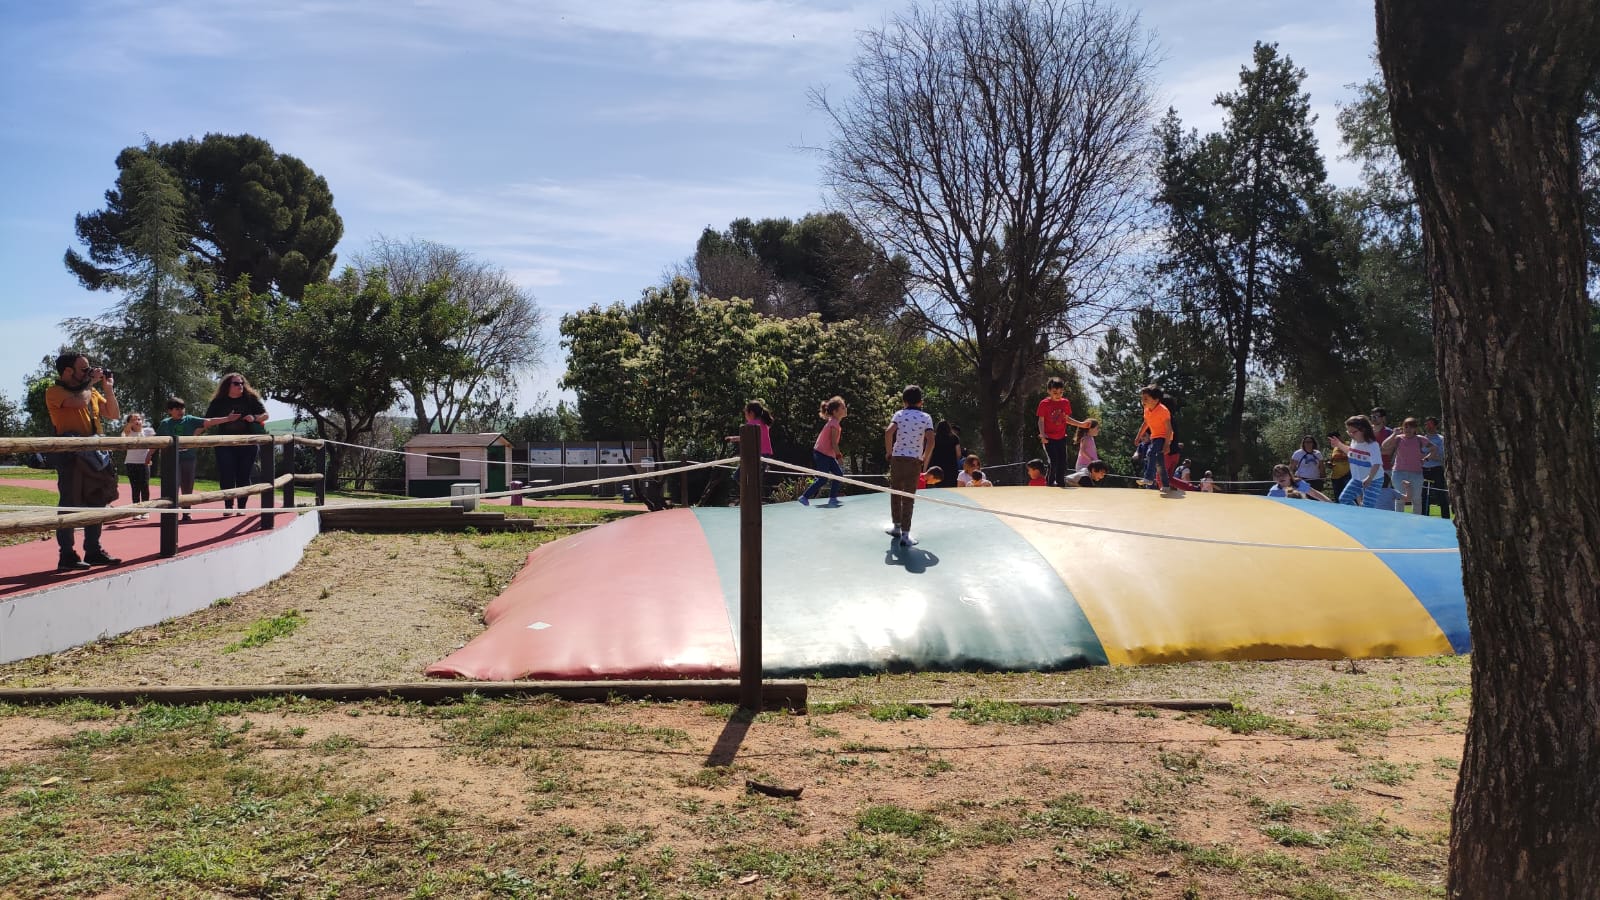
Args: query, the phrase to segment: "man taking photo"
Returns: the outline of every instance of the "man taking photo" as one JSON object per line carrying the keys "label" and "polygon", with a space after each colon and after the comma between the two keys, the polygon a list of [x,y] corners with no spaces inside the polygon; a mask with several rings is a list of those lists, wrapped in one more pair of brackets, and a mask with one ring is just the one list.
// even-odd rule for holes
{"label": "man taking photo", "polygon": [[[91,367],[87,356],[77,350],[61,353],[56,362],[58,380],[46,390],[45,401],[56,436],[99,437],[103,420],[120,418],[120,408],[114,392],[114,380],[99,367]],[[104,451],[88,449],[82,451],[57,453],[59,506],[109,506],[111,501],[104,496],[105,469],[109,469],[110,483],[116,484],[115,470]],[[59,554],[58,571],[87,570],[91,565],[117,565],[122,561],[107,554],[100,543],[102,525],[84,525],[84,554],[81,559],[74,548],[74,528],[56,529]],[[103,490],[89,490],[93,484]]]}

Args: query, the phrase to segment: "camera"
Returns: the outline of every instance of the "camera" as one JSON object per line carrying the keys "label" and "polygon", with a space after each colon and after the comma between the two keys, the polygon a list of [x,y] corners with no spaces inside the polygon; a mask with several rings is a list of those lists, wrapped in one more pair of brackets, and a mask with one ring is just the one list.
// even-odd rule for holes
{"label": "camera", "polygon": [[102,368],[101,372],[102,380],[115,380],[115,372],[109,368]]}

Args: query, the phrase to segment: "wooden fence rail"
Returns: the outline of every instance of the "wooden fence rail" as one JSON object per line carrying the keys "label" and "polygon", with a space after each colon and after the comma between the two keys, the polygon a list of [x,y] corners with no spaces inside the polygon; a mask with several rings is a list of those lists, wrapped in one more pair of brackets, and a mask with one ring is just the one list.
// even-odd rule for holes
{"label": "wooden fence rail", "polygon": [[[0,438],[0,455],[35,452],[57,452],[89,449],[109,451],[135,449],[165,450],[171,447],[172,439],[166,436],[140,437],[109,436],[92,438],[69,437]],[[321,440],[292,435],[192,435],[178,438],[180,450],[206,447],[260,445],[299,445],[316,449],[324,447]]]}
{"label": "wooden fence rail", "polygon": [[[0,455],[22,453],[88,450],[151,449],[167,451],[160,461],[161,498],[116,508],[61,514],[55,512],[0,514],[0,535],[46,531],[107,523],[138,515],[145,509],[167,509],[218,500],[244,499],[260,494],[262,509],[275,507],[275,491],[282,489],[284,507],[295,507],[295,484],[315,484],[317,506],[326,504],[326,449],[323,441],[294,435],[204,435],[157,437],[80,437],[0,438]],[[246,446],[268,447],[268,452],[259,454],[265,480],[256,484],[179,496],[179,450],[203,447]],[[277,444],[285,447],[285,461],[292,459],[292,447],[299,445],[317,450],[317,473],[277,473]],[[169,514],[160,517],[160,557],[173,557],[178,551],[178,516]],[[263,530],[274,528],[276,516],[273,512],[258,516],[258,527]]]}

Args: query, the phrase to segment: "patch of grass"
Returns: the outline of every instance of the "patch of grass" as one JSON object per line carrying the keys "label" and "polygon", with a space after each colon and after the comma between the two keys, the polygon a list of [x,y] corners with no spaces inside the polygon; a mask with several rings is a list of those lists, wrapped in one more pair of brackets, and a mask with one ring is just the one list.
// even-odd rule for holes
{"label": "patch of grass", "polygon": [[695,771],[692,775],[679,777],[678,781],[681,786],[705,789],[714,789],[726,787],[732,784],[734,777],[733,766],[705,766]]}
{"label": "patch of grass", "polygon": [[1210,846],[1199,848],[1192,848],[1184,855],[1191,864],[1204,868],[1222,871],[1235,872],[1245,868],[1246,860],[1233,848],[1225,846]]}
{"label": "patch of grass", "polygon": [[868,716],[874,720],[882,722],[893,721],[902,721],[915,718],[920,719],[928,718],[931,714],[930,708],[919,704],[889,703],[872,705],[868,710]]}
{"label": "patch of grass", "polygon": [[964,720],[974,724],[994,723],[1016,725],[1037,725],[1058,722],[1077,716],[1081,711],[1079,707],[1071,705],[1047,706],[1025,705],[1007,701],[985,700],[959,700],[951,710],[951,718]]}
{"label": "patch of grass", "polygon": [[1081,796],[1076,794],[1067,794],[1047,802],[1045,810],[1028,817],[1034,822],[1054,831],[1076,831],[1104,825],[1111,820],[1107,813],[1086,804]]}
{"label": "patch of grass", "polygon": [[273,640],[291,635],[304,624],[305,618],[296,610],[292,609],[280,615],[256,621],[248,627],[245,634],[239,641],[226,645],[223,649],[223,653],[232,653],[242,649],[260,647]]}
{"label": "patch of grass", "polygon": [[1368,765],[1363,771],[1369,779],[1388,786],[1397,786],[1412,779],[1417,766],[1409,764],[1403,766],[1386,761],[1380,761]]}
{"label": "patch of grass", "polygon": [[1281,845],[1291,847],[1322,847],[1327,845],[1327,841],[1324,836],[1291,826],[1279,824],[1269,824],[1261,828],[1262,833],[1275,842]]}
{"label": "patch of grass", "polygon": [[1304,730],[1294,723],[1237,705],[1233,709],[1207,711],[1204,716],[1205,724],[1237,734],[1251,734],[1262,731],[1299,736]]}
{"label": "patch of grass", "polygon": [[939,822],[934,816],[891,804],[881,804],[867,807],[859,813],[856,820],[857,828],[864,832],[883,834],[896,834],[908,837],[914,837],[926,834],[939,828]]}

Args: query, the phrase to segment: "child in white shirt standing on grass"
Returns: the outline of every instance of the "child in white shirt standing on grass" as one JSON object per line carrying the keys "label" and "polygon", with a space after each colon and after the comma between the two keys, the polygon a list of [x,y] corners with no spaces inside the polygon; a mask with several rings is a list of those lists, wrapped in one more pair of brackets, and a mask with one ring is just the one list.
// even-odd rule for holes
{"label": "child in white shirt standing on grass", "polygon": [[[894,414],[885,432],[885,447],[890,466],[889,485],[891,489],[913,494],[917,491],[919,478],[929,463],[934,441],[934,421],[922,410],[923,392],[919,385],[908,385],[902,392],[903,408]],[[917,543],[911,534],[914,498],[891,496],[892,526],[886,531],[904,547]]]}

